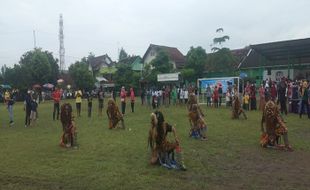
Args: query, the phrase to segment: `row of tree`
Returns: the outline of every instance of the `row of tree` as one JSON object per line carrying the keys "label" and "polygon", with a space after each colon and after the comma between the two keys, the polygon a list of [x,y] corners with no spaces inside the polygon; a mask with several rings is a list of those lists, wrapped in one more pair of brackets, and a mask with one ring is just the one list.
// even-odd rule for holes
{"label": "row of tree", "polygon": [[[19,64],[15,64],[12,68],[8,68],[2,67],[1,71],[0,82],[9,84],[20,89],[25,89],[30,87],[34,84],[55,83],[60,76],[59,75],[58,59],[54,58],[51,52],[45,51],[39,48],[35,49],[27,52],[20,59]],[[192,82],[196,81],[197,79],[205,76],[207,72],[223,72],[233,75],[237,61],[228,48],[222,47],[222,45],[225,41],[229,40],[229,36],[223,36],[214,38],[212,46],[212,53],[208,54],[206,52],[202,47],[191,47],[186,56],[186,64],[184,68],[180,70],[182,78],[187,81]],[[149,65],[145,65],[142,72],[133,71],[130,65],[121,61],[131,57],[122,48],[119,55],[119,62],[116,66],[116,71],[113,75],[113,80],[115,84],[129,86],[138,87],[141,80],[145,81],[152,85],[156,83],[157,75],[161,73],[166,73],[177,72],[173,67],[173,66],[166,51],[160,51],[155,58]],[[94,87],[95,79],[94,73],[89,70],[89,65],[92,59],[95,55],[90,53],[89,55],[76,62],[69,67],[69,75],[73,82],[73,87],[84,89],[90,89]],[[222,33],[223,29],[217,29],[217,33]]]}

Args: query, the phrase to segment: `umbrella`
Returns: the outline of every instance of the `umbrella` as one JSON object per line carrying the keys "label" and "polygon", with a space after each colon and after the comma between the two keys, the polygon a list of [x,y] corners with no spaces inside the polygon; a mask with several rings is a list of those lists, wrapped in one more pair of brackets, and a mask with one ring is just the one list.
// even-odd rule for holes
{"label": "umbrella", "polygon": [[45,88],[51,89],[55,86],[53,84],[47,83],[42,86]]}
{"label": "umbrella", "polygon": [[58,85],[59,83],[63,83],[65,81],[62,79],[58,79],[57,81]]}
{"label": "umbrella", "polygon": [[11,86],[7,84],[3,84],[2,83],[1,88],[6,89],[11,89]]}
{"label": "umbrella", "polygon": [[35,84],[34,83],[33,88],[37,88],[37,89],[42,87],[38,84]]}

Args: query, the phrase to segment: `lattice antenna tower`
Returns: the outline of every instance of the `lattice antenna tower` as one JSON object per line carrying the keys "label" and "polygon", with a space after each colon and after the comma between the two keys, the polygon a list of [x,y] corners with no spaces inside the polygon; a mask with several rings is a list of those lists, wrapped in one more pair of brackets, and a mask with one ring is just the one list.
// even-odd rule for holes
{"label": "lattice antenna tower", "polygon": [[59,27],[59,41],[60,45],[59,52],[59,61],[60,71],[64,71],[65,69],[65,54],[64,41],[63,24],[63,19],[62,14],[60,14]]}

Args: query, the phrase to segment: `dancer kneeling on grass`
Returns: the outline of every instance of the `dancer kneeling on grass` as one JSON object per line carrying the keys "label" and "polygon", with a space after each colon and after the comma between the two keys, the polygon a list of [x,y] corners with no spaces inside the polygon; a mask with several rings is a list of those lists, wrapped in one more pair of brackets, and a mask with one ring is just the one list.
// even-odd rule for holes
{"label": "dancer kneeling on grass", "polygon": [[[288,136],[287,132],[288,132],[287,128],[283,120],[280,116],[279,112],[279,108],[277,106],[273,101],[269,100],[266,104],[265,108],[264,109],[262,118],[261,123],[261,128],[262,134],[260,139],[260,143],[262,147],[267,148],[272,148],[281,150],[285,150],[292,151],[292,149],[288,141]],[[279,141],[281,136],[283,136],[284,144],[285,145],[281,145]]]}
{"label": "dancer kneeling on grass", "polygon": [[[165,122],[163,114],[159,111],[155,111],[155,112],[151,114],[151,127],[149,131],[148,143],[151,148],[151,159],[150,164],[159,164],[167,168],[171,169],[175,169],[186,170],[183,160],[180,146],[179,141],[176,135],[176,129],[172,126]],[[167,137],[169,132],[171,132],[174,134],[175,142],[169,142]]]}
{"label": "dancer kneeling on grass", "polygon": [[121,128],[124,129],[125,129],[125,127],[122,113],[120,112],[118,107],[116,105],[115,101],[113,99],[109,99],[106,113],[109,120],[109,129],[111,129],[116,128],[119,121],[121,121]]}
{"label": "dancer kneeling on grass", "polygon": [[72,106],[68,103],[66,103],[61,106],[61,113],[60,117],[63,129],[63,134],[61,138],[60,146],[69,148],[70,147],[77,147],[77,132],[74,120],[72,114]]}
{"label": "dancer kneeling on grass", "polygon": [[189,137],[193,137],[197,139],[199,138],[202,140],[207,140],[207,136],[206,134],[207,130],[207,126],[201,114],[200,115],[199,107],[197,104],[193,104],[192,106],[192,110],[188,114],[191,127],[189,135],[191,136]]}
{"label": "dancer kneeling on grass", "polygon": [[232,104],[232,119],[239,119],[239,117],[241,114],[241,112],[246,120],[247,118],[247,117],[244,111],[241,107],[241,104],[238,96],[235,96]]}

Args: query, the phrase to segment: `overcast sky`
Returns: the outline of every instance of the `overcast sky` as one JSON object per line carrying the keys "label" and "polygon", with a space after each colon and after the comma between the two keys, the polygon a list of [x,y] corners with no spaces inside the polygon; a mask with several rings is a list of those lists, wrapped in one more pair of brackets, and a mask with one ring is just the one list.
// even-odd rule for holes
{"label": "overcast sky", "polygon": [[65,61],[67,66],[92,52],[96,55],[108,54],[116,62],[119,48],[123,47],[128,54],[143,55],[150,43],[160,45],[176,47],[185,55],[191,46],[201,46],[209,52],[213,37],[220,36],[214,31],[218,28],[224,28],[224,35],[229,35],[231,39],[224,45],[232,49],[239,48],[252,44],[310,37],[310,0],[174,0],[84,0],[0,0],[0,66],[4,65],[11,66],[19,61],[22,54],[34,48],[33,31],[35,29],[37,46],[54,53],[54,57],[59,57],[59,41],[58,37],[59,25],[59,14],[63,13],[64,23],[64,29]]}

